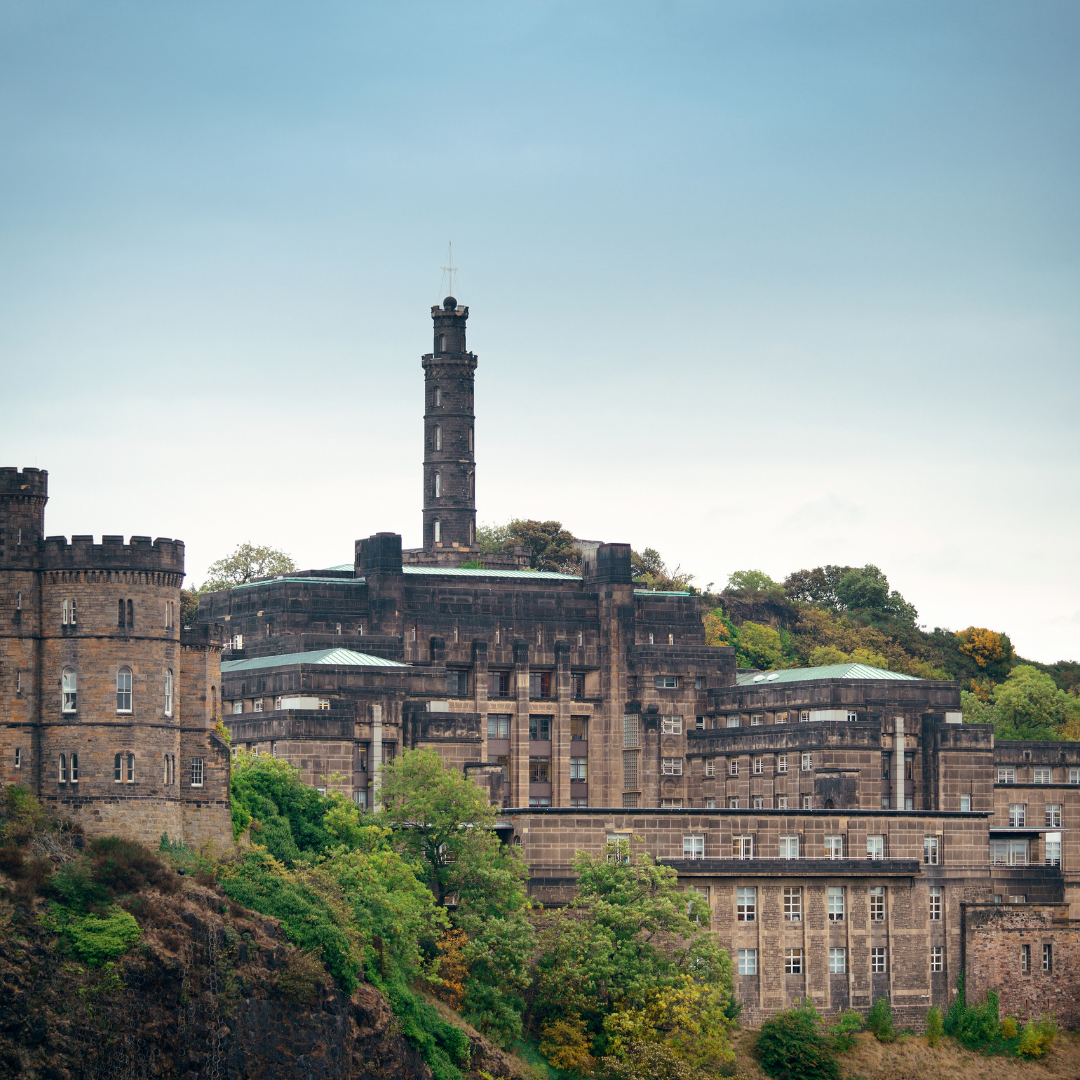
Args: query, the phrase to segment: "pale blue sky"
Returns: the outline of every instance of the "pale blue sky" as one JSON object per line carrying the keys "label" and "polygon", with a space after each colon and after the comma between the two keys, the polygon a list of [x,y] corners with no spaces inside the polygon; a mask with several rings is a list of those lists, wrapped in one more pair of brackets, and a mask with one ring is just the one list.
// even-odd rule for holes
{"label": "pale blue sky", "polygon": [[1071,3],[520,3],[462,4],[20,3],[0,4],[0,463],[50,469],[49,532],[148,533],[185,539],[191,581],[243,539],[276,544],[308,566],[349,560],[354,538],[390,528],[419,543],[422,371],[448,238],[453,240],[477,370],[479,518],[557,517],[580,536],[654,546],[707,583],[752,566],[777,576],[824,562],[877,563],[931,625],[1006,629],[1022,653],[1045,661],[1080,657],[1080,470],[1078,466],[1080,6]]}

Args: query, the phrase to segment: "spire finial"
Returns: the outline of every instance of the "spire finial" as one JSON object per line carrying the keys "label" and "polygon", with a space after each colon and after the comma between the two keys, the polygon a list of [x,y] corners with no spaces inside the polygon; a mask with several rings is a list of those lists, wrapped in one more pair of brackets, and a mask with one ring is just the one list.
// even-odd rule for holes
{"label": "spire finial", "polygon": [[448,287],[446,291],[446,295],[455,295],[455,276],[460,267],[453,266],[452,247],[452,242],[448,242],[448,248],[447,265],[439,267],[448,280]]}

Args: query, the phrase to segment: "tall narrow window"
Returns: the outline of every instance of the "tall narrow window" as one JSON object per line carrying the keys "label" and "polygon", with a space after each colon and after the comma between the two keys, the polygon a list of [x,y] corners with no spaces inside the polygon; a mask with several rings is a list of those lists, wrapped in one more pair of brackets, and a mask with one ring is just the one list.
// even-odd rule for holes
{"label": "tall narrow window", "polygon": [[123,778],[122,773],[122,767],[123,757],[119,753],[114,756],[114,783],[121,783]]}
{"label": "tall narrow window", "polygon": [[435,520],[433,524],[433,534],[435,543],[441,543],[441,521]]}
{"label": "tall narrow window", "polygon": [[[439,334],[437,341],[437,351],[441,353],[446,351],[446,338],[445,334]],[[438,397],[439,392],[437,388],[436,393]]]}
{"label": "tall narrow window", "polygon": [[884,921],[885,917],[885,888],[880,886],[870,888],[870,917],[871,921]]}
{"label": "tall narrow window", "polygon": [[1043,961],[1042,968],[1044,972],[1052,973],[1053,969],[1053,948],[1052,944],[1043,944]]}
{"label": "tall narrow window", "polygon": [[22,763],[22,752],[21,748],[15,748],[15,756],[14,767],[17,769],[21,769]]}
{"label": "tall narrow window", "polygon": [[829,921],[834,922],[843,921],[845,913],[845,892],[843,886],[828,888],[828,917]]}
{"label": "tall narrow window", "polygon": [[78,783],[78,757],[77,753],[72,753],[70,757],[70,780],[72,784]]}
{"label": "tall narrow window", "polygon": [[62,712],[67,713],[75,713],[77,709],[77,672],[71,668],[64,668],[62,675]]}
{"label": "tall narrow window", "polygon": [[117,675],[117,682],[116,705],[117,712],[128,713],[132,712],[132,674],[130,668],[119,668]]}
{"label": "tall narrow window", "polygon": [[128,753],[125,760],[126,770],[125,781],[128,783],[133,783],[135,778],[135,765],[134,767],[135,758],[134,754]]}
{"label": "tall narrow window", "polygon": [[468,433],[468,439],[469,449],[470,455],[474,450],[474,433],[472,428],[470,426]]}
{"label": "tall narrow window", "polygon": [[22,690],[21,683],[21,671],[17,671],[15,677],[15,688],[16,694],[21,694]]}
{"label": "tall narrow window", "polygon": [[133,600],[129,599],[126,603],[127,607],[127,628],[133,628],[134,624],[134,611]]}
{"label": "tall narrow window", "polygon": [[442,437],[441,426],[437,425],[435,428],[434,438],[435,436],[435,444],[434,448],[437,452],[442,450]]}
{"label": "tall narrow window", "polygon": [[737,921],[744,922],[756,922],[756,887],[737,887]]}
{"label": "tall narrow window", "polygon": [[166,716],[172,716],[173,684],[173,673],[171,669],[167,669],[165,674],[164,695],[164,712]]}
{"label": "tall narrow window", "polygon": [[122,628],[125,624],[125,603],[122,599],[118,601],[118,626]]}
{"label": "tall narrow window", "polygon": [[204,774],[203,763],[203,759],[194,757],[191,761],[191,787],[199,787],[203,786]]}
{"label": "tall narrow window", "polygon": [[1030,949],[1030,945],[1026,944],[1021,945],[1021,969],[1022,973],[1030,973],[1031,969]]}
{"label": "tall narrow window", "polygon": [[929,889],[929,918],[933,921],[940,921],[942,918],[943,894],[944,890],[942,886],[931,886]]}
{"label": "tall narrow window", "polygon": [[58,783],[67,783],[67,763],[65,754],[60,754],[58,760]]}
{"label": "tall narrow window", "polygon": [[16,592],[16,598],[15,611],[21,611],[21,591]]}
{"label": "tall narrow window", "polygon": [[[441,407],[441,388],[437,387],[435,389],[435,407]],[[446,339],[440,339],[443,341]]]}
{"label": "tall narrow window", "polygon": [[783,887],[783,916],[785,921],[801,922],[802,906],[802,887]]}

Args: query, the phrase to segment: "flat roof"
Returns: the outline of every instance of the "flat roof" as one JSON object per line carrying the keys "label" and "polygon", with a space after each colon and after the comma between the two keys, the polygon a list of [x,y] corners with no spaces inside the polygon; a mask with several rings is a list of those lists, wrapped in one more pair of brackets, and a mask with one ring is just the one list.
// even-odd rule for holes
{"label": "flat roof", "polygon": [[777,683],[788,683],[827,679],[922,681],[914,676],[872,667],[859,663],[841,664],[760,672],[736,673],[736,685],[740,687],[749,686],[767,686]]}
{"label": "flat roof", "polygon": [[239,660],[223,661],[221,667],[222,673],[230,673],[272,667],[299,665],[365,666],[374,667],[409,667],[410,665],[375,656],[340,648],[263,656]]}

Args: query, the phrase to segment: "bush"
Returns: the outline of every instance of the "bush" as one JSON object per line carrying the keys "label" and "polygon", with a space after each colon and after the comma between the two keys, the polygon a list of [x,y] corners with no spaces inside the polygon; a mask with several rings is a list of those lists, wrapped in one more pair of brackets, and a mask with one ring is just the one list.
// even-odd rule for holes
{"label": "bush", "polygon": [[839,1080],[840,1071],[830,1042],[820,1028],[819,1017],[814,1007],[806,1005],[781,1012],[763,1023],[755,1045],[755,1055],[766,1073],[777,1080]]}
{"label": "bush", "polygon": [[2,816],[0,814],[0,844],[21,846],[27,844],[35,832],[44,822],[44,811],[40,804],[27,788],[17,784],[9,784],[4,791]]}
{"label": "bush", "polygon": [[410,1043],[417,1048],[437,1080],[460,1080],[462,1074],[458,1066],[468,1067],[471,1052],[468,1037],[463,1030],[443,1020],[432,1006],[412,990],[399,978],[378,986],[389,998],[393,1012],[402,1025],[402,1033]]}
{"label": "bush", "polygon": [[1019,1056],[1030,1059],[1042,1058],[1049,1050],[1058,1033],[1058,1026],[1051,1017],[1047,1016],[1035,1021],[1030,1021],[1024,1026],[1016,1052]]}
{"label": "bush", "polygon": [[141,933],[135,920],[129,913],[118,908],[113,908],[101,918],[95,915],[77,915],[69,921],[65,932],[70,942],[72,951],[92,966],[117,958],[139,939]]}
{"label": "bush", "polygon": [[896,1037],[890,1003],[886,997],[879,997],[873,1004],[866,1017],[866,1026],[880,1042],[887,1043],[894,1041]]}
{"label": "bush", "polygon": [[1011,1040],[1017,1037],[1019,1029],[1017,1022],[1013,1017],[1006,1017],[1001,1023],[1001,1037],[1006,1040]]}
{"label": "bush", "polygon": [[176,893],[179,888],[179,878],[158,856],[138,843],[113,836],[93,840],[87,847],[87,854],[90,860],[90,873],[94,882],[103,888],[110,898],[137,893],[146,887],[153,887],[164,893]]}
{"label": "bush", "polygon": [[855,1035],[865,1029],[862,1014],[850,1009],[838,1014],[835,1023],[829,1028],[829,1032],[833,1037],[835,1049],[841,1053],[847,1053],[857,1045]]}
{"label": "bush", "polygon": [[667,1045],[658,1042],[630,1043],[626,1056],[616,1057],[608,1056],[601,1059],[599,1074],[602,1080],[705,1080],[706,1074],[696,1069],[677,1055]]}
{"label": "bush", "polygon": [[928,1042],[931,1047],[935,1047],[939,1044],[943,1031],[943,1018],[940,1008],[934,1006],[929,1009],[926,1018],[926,1029]]}
{"label": "bush", "polygon": [[319,988],[325,983],[326,970],[318,956],[291,947],[287,953],[284,966],[277,978],[277,986],[282,995],[295,1004],[302,1005],[312,1003]]}

